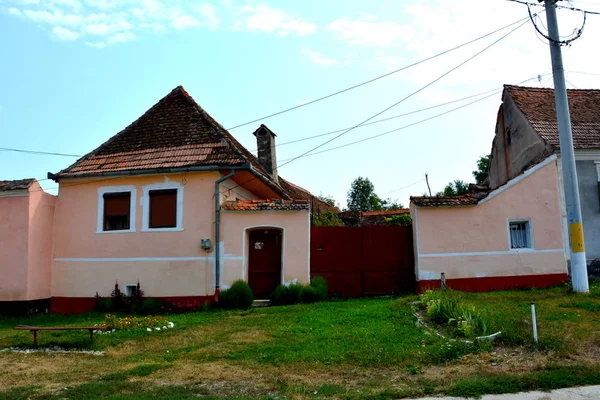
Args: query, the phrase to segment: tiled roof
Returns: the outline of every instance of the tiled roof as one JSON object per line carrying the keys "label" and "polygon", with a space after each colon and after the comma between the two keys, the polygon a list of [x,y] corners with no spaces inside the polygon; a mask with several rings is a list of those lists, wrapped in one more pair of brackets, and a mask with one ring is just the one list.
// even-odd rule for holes
{"label": "tiled roof", "polygon": [[257,170],[265,174],[256,157],[248,151],[226,130],[195,102],[182,86],[178,86],[134,122],[99,147],[56,175],[58,177],[96,175],[108,172],[132,172],[144,170],[154,170],[198,166],[229,166],[249,163]]}
{"label": "tiled roof", "polygon": [[410,201],[417,206],[422,207],[446,207],[469,206],[477,205],[479,201],[486,197],[488,193],[478,193],[476,194],[468,194],[460,196],[422,196],[410,197]]}
{"label": "tiled roof", "polygon": [[15,180],[5,181],[0,181],[0,192],[2,192],[28,190],[35,180],[35,179],[32,178],[28,179]]}
{"label": "tiled roof", "polygon": [[[550,144],[555,150],[559,150],[559,140],[554,93],[554,89],[535,88],[505,85],[505,89],[515,102],[517,106],[526,117],[538,134]],[[580,89],[568,90],[569,105],[571,118],[574,148],[579,149],[600,148],[600,90]]]}
{"label": "tiled roof", "polygon": [[296,211],[309,210],[309,202],[305,200],[240,200],[238,201],[232,201],[224,202],[221,206],[223,210],[234,211],[289,211]]}
{"label": "tiled roof", "polygon": [[400,209],[398,210],[388,210],[374,211],[362,212],[362,216],[364,217],[381,216],[385,216],[398,215],[410,213],[410,209]]}
{"label": "tiled roof", "polygon": [[328,211],[336,213],[340,211],[337,207],[331,205],[321,200],[315,196],[305,189],[291,183],[280,177],[279,178],[279,183],[282,188],[289,194],[292,199],[301,200],[306,200],[311,202],[312,212],[318,214]]}

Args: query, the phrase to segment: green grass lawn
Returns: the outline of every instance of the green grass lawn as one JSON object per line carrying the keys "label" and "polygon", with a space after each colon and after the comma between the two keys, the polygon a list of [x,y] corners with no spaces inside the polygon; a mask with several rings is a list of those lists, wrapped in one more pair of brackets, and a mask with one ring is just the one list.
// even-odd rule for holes
{"label": "green grass lawn", "polygon": [[[39,348],[57,347],[101,351],[104,355],[69,353],[36,353],[0,352],[0,399],[172,398],[181,399],[204,397],[225,398],[289,398],[390,399],[431,394],[476,395],[600,383],[600,285],[594,284],[590,295],[571,295],[566,287],[542,290],[485,293],[451,293],[463,302],[473,304],[485,314],[492,330],[502,330],[503,336],[492,346],[477,346],[441,338],[417,326],[410,303],[416,296],[393,299],[365,299],[238,311],[202,312],[167,316],[176,325],[173,329],[157,332],[121,330],[109,335],[98,335],[91,344],[86,331],[39,332]],[[31,348],[32,333],[12,330],[18,324],[48,326],[78,326],[102,323],[102,313],[72,316],[46,315],[23,318],[0,318],[0,347]],[[536,301],[540,342],[536,347],[531,340],[530,301]]]}

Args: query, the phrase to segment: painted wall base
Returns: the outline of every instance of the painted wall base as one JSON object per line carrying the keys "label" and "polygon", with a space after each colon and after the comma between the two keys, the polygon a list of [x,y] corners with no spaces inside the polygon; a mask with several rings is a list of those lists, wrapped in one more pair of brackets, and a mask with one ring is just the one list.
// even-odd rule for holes
{"label": "painted wall base", "polygon": [[50,308],[50,298],[46,299],[42,299],[22,301],[0,301],[0,315],[15,316],[32,315],[40,313],[47,313]]}
{"label": "painted wall base", "polygon": [[[52,297],[50,301],[50,312],[66,315],[71,314],[76,314],[94,311],[97,301],[96,297]],[[173,296],[171,297],[150,297],[153,299],[163,301],[180,307],[197,308],[202,306],[206,303],[215,303],[215,296]]]}
{"label": "painted wall base", "polygon": [[[474,278],[445,279],[447,287],[457,290],[472,292],[484,292],[496,290],[524,289],[529,288],[544,288],[565,283],[568,281],[568,274],[562,274],[528,275],[488,277]],[[441,286],[441,280],[422,280],[417,282],[418,294],[430,289],[439,289]]]}

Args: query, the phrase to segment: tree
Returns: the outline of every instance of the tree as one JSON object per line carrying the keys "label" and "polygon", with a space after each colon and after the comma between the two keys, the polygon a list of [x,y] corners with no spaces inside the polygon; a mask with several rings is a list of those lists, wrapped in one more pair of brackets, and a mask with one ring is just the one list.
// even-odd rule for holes
{"label": "tree", "polygon": [[314,215],[312,222],[312,226],[344,226],[343,222],[335,212],[331,211],[324,211],[324,212]]}
{"label": "tree", "polygon": [[316,196],[318,199],[328,204],[333,207],[336,207],[336,203],[334,197],[329,195],[330,196],[324,195],[321,193],[320,195]]}
{"label": "tree", "polygon": [[452,182],[448,183],[442,192],[438,192],[435,196],[457,196],[466,194],[468,191],[468,184],[461,180],[455,180]]}
{"label": "tree", "polygon": [[490,156],[481,156],[477,162],[477,170],[472,172],[473,176],[475,178],[477,185],[482,185],[486,184],[488,176],[490,165]]}
{"label": "tree", "polygon": [[410,214],[406,213],[407,214],[400,214],[385,218],[386,222],[387,223],[392,225],[409,226],[412,224],[412,220]]}
{"label": "tree", "polygon": [[382,200],[374,193],[374,186],[368,178],[359,177],[352,182],[350,190],[347,196],[348,210],[353,211],[372,211],[378,209],[380,209]]}

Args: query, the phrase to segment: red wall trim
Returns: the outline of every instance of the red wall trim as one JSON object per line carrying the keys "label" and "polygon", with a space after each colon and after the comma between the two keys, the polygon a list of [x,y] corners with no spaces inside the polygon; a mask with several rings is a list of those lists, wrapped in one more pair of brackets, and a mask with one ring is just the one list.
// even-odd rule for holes
{"label": "red wall trim", "polygon": [[[562,274],[530,275],[506,276],[473,278],[446,279],[446,285],[451,288],[456,290],[472,292],[483,292],[495,290],[504,290],[530,288],[543,288],[562,284],[568,282],[568,274]],[[429,289],[438,289],[442,286],[440,280],[422,280],[417,283],[419,293]]]}
{"label": "red wall trim", "polygon": [[[95,297],[52,297],[50,301],[50,313],[69,314],[77,314],[87,312],[93,312],[97,301]],[[197,308],[203,306],[206,302],[211,303],[215,302],[215,296],[172,296],[170,297],[150,297],[153,299],[164,301],[180,307]]]}

